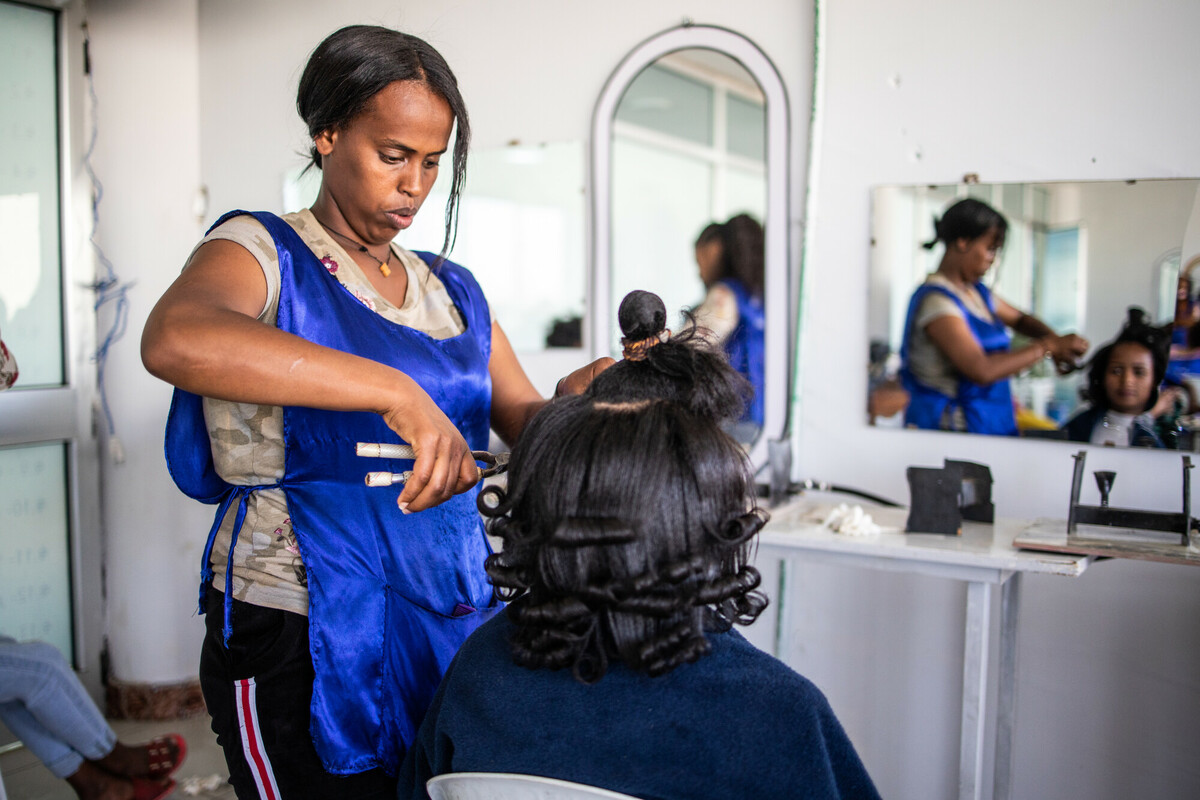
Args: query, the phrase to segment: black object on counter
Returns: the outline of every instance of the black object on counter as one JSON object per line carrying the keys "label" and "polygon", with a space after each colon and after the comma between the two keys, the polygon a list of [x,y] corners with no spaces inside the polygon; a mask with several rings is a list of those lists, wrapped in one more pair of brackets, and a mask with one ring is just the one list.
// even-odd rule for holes
{"label": "black object on counter", "polygon": [[946,459],[942,468],[926,467],[909,467],[906,474],[910,487],[910,510],[906,525],[906,532],[935,533],[960,536],[962,519],[990,523],[994,521],[994,506],[991,500],[992,479],[989,468],[985,465],[972,462]]}

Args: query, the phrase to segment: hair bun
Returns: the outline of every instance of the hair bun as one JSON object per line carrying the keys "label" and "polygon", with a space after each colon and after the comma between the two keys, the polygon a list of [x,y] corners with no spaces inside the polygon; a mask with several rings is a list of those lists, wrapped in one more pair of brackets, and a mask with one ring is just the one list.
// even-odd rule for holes
{"label": "hair bun", "polygon": [[1170,322],[1162,326],[1155,326],[1147,313],[1141,307],[1131,306],[1127,310],[1127,320],[1114,342],[1133,341],[1141,344],[1151,351],[1157,367],[1162,363],[1162,369],[1165,373],[1165,365],[1169,357],[1170,342],[1173,326]]}
{"label": "hair bun", "polygon": [[660,297],[653,293],[641,290],[634,290],[626,295],[619,306],[618,321],[625,339],[632,341],[642,340],[660,333],[666,328],[666,308]]}

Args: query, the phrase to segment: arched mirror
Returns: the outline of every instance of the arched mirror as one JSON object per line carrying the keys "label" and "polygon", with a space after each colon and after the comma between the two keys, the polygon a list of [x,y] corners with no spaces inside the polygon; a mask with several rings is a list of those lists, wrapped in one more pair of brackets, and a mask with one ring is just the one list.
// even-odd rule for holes
{"label": "arched mirror", "polygon": [[[683,322],[678,312],[723,304],[736,322],[730,327],[711,325],[738,366],[756,386],[756,399],[733,433],[746,445],[756,468],[767,463],[768,442],[786,435],[793,324],[790,313],[787,190],[788,106],[783,84],[773,65],[755,44],[733,31],[709,26],[688,25],[654,36],[633,50],[612,74],[595,108],[592,144],[593,249],[589,336],[593,353],[619,355],[620,349],[615,313],[621,298],[634,288],[654,291],[666,302],[672,330]],[[732,239],[717,235],[716,223],[725,231],[762,229],[760,279],[733,280],[714,273],[699,242],[719,240],[728,248]]]}

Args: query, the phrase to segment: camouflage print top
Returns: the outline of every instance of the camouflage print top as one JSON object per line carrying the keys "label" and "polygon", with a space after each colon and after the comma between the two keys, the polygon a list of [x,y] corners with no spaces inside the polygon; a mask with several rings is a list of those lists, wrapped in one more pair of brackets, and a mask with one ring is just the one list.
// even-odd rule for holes
{"label": "camouflage print top", "polygon": [[[233,555],[233,597],[253,604],[307,615],[308,597],[304,568],[293,533],[283,491],[260,490],[250,495],[247,512]],[[334,276],[367,307],[391,321],[421,330],[437,340],[462,334],[466,326],[440,280],[419,257],[393,244],[393,249],[408,275],[407,296],[399,308],[380,295],[350,256],[323,229],[308,210],[282,216]],[[204,413],[217,472],[229,483],[237,485],[272,484],[285,473],[282,408],[204,398]],[[253,217],[244,215],[227,220],[200,243],[216,239],[235,241],[249,251],[262,266],[268,285],[267,300],[258,320],[275,325],[281,278],[273,239]],[[223,592],[231,531],[235,516],[231,508],[218,533],[212,550],[213,586]]]}

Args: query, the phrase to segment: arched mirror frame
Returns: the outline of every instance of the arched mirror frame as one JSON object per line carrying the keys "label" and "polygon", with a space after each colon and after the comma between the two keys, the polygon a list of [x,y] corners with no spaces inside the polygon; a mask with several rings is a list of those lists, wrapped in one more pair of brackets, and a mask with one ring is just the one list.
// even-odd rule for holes
{"label": "arched mirror frame", "polygon": [[715,26],[685,25],[651,37],[632,50],[609,77],[593,114],[591,151],[592,225],[590,347],[594,355],[602,355],[612,338],[616,315],[611,295],[612,241],[612,147],[615,112],[624,92],[641,71],[665,55],[685,49],[710,49],[731,57],[748,70],[762,89],[766,105],[766,184],[764,304],[766,323],[765,334],[764,422],[762,430],[750,448],[749,457],[756,469],[767,463],[768,443],[786,436],[791,376],[791,353],[794,340],[795,321],[790,314],[789,224],[788,194],[789,110],[785,86],[773,63],[752,41],[733,31]]}

